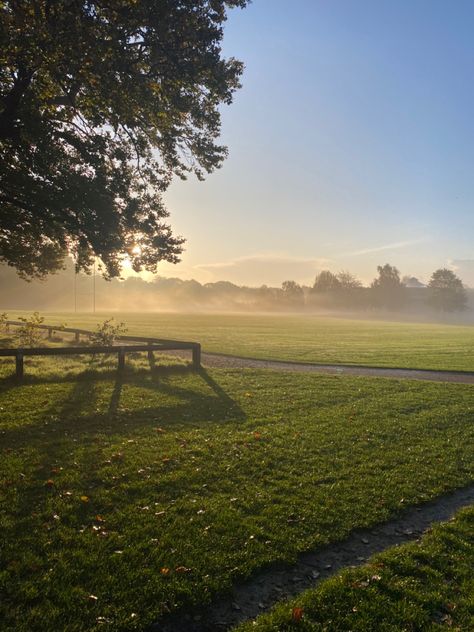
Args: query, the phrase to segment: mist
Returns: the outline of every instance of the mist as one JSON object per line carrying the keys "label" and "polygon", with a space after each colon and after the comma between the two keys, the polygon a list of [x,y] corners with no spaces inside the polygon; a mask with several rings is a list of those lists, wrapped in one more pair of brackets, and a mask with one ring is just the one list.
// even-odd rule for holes
{"label": "mist", "polygon": [[158,277],[148,281],[138,277],[106,280],[100,275],[75,274],[73,263],[68,261],[64,270],[43,280],[24,281],[9,267],[0,265],[0,311],[25,310],[79,312],[132,312],[231,313],[241,312],[312,313],[364,318],[410,320],[435,322],[474,323],[474,290],[465,289],[466,303],[463,310],[436,309],[430,302],[430,289],[413,277],[404,277],[401,287],[383,290],[357,283],[355,287],[322,288],[318,290],[317,280],[330,272],[319,273],[314,286],[301,285],[291,280],[285,281],[278,287],[264,285],[256,287],[238,285],[225,280],[202,284],[195,280]]}

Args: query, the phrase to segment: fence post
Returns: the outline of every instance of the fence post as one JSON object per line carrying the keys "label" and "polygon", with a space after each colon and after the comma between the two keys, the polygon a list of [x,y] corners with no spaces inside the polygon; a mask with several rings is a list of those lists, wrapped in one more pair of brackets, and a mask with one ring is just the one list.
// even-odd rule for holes
{"label": "fence post", "polygon": [[148,360],[151,362],[153,362],[154,358],[154,354],[152,348],[152,344],[153,343],[149,342],[148,345],[149,348],[147,353],[148,357]]}
{"label": "fence post", "polygon": [[24,358],[23,354],[20,349],[15,356],[16,362],[16,378],[21,380],[23,378],[24,372]]}
{"label": "fence post", "polygon": [[123,347],[120,347],[118,353],[118,370],[121,371],[124,369],[125,365],[125,351]]}
{"label": "fence post", "polygon": [[79,332],[75,332],[75,342],[79,342],[80,340],[80,334]]}
{"label": "fence post", "polygon": [[193,346],[192,351],[192,362],[193,368],[198,369],[201,367],[201,346],[198,342]]}
{"label": "fence post", "polygon": [[48,328],[48,338],[51,339],[53,333],[53,329],[52,328]]}

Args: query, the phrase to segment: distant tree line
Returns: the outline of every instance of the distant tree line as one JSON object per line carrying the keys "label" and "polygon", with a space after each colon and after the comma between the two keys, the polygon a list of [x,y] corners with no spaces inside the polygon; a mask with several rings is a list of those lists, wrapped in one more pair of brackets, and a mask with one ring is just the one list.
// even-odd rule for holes
{"label": "distant tree line", "polygon": [[369,286],[364,286],[356,276],[346,270],[336,273],[324,269],[317,275],[312,286],[301,285],[293,280],[285,280],[280,287],[261,286],[257,287],[240,286],[226,281],[202,284],[194,280],[157,277],[148,282],[139,277],[107,281],[100,277],[94,280],[86,274],[75,274],[72,260],[65,270],[45,280],[27,283],[19,278],[12,268],[0,265],[0,309],[66,310],[91,311],[93,303],[93,289],[95,284],[97,310],[176,310],[191,311],[220,310],[301,311],[332,310],[371,311],[376,310],[458,312],[466,309],[468,304],[468,292],[454,272],[448,269],[435,270],[427,286],[411,276],[400,277],[398,269],[388,263],[377,268],[377,276]]}
{"label": "distant tree line", "polygon": [[401,279],[399,271],[396,267],[388,264],[377,267],[378,276],[374,279],[368,288],[364,288],[359,280],[349,272],[345,271],[335,274],[326,270],[318,274],[310,291],[311,296],[325,294],[330,296],[334,303],[348,307],[365,307],[399,311],[405,309],[409,304],[415,302],[422,303],[437,310],[446,312],[461,311],[467,308],[468,299],[466,291],[462,282],[453,271],[445,268],[436,270],[432,275],[426,287],[414,277],[405,277]]}

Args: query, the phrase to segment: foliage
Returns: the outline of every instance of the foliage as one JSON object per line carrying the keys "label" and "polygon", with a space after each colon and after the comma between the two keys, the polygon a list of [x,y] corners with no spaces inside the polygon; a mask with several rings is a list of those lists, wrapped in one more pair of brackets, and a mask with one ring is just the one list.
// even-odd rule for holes
{"label": "foliage", "polygon": [[372,283],[371,287],[376,288],[390,290],[395,290],[401,287],[403,287],[400,278],[400,274],[397,268],[388,264],[381,266],[377,266],[378,276]]}
{"label": "foliage", "polygon": [[0,218],[0,260],[16,268],[23,277],[40,276],[59,269],[67,252],[74,254],[78,269],[89,270],[96,255],[103,263],[106,277],[118,276],[124,255],[130,258],[134,270],[144,269],[155,272],[159,260],[178,262],[184,239],[172,235],[162,197],[174,174],[184,179],[189,172],[201,177],[220,166],[228,150],[216,143],[220,133],[220,106],[231,102],[242,72],[242,63],[221,57],[221,41],[228,7],[245,7],[247,0],[183,0],[174,3],[149,0],[86,1],[8,0],[0,4]]}
{"label": "foliage", "polygon": [[348,271],[343,270],[336,275],[340,285],[340,289],[347,290],[361,288],[362,284],[360,280],[354,275]]}
{"label": "foliage", "polygon": [[467,299],[465,290],[462,282],[455,273],[450,270],[445,268],[436,270],[431,277],[428,288],[430,292],[429,299],[429,303],[437,309],[444,311],[451,311],[464,310],[467,305]]}
{"label": "foliage", "polygon": [[40,316],[38,312],[34,312],[30,317],[20,316],[17,318],[24,324],[16,329],[16,336],[17,342],[19,347],[36,347],[40,345],[42,338],[42,331],[38,326],[44,323],[44,317]]}
{"label": "foliage", "polygon": [[2,312],[1,314],[0,312],[0,332],[2,332],[6,331],[7,326],[7,322],[9,319],[8,315],[6,312]]}
{"label": "foliage", "polygon": [[329,271],[325,270],[318,274],[313,285],[313,292],[328,292],[340,289],[341,283],[337,276],[333,273]]}
{"label": "foliage", "polygon": [[[293,630],[304,632],[321,632],[329,630],[360,632],[374,631],[383,632],[402,630],[439,630],[448,629],[469,631],[473,629],[473,589],[472,570],[474,566],[474,548],[472,541],[474,526],[474,506],[461,511],[449,522],[434,525],[420,541],[392,548],[374,557],[360,568],[346,569],[335,577],[321,583],[317,588],[306,591],[294,601],[281,603],[270,613],[236,628],[234,632],[281,632]],[[300,624],[295,627],[293,612],[297,609],[301,613]]]}
{"label": "foliage", "polygon": [[92,345],[101,346],[111,346],[118,337],[126,333],[127,329],[124,322],[115,322],[114,317],[106,320],[102,323],[97,325],[96,330],[90,338]]}
{"label": "foliage", "polygon": [[288,303],[294,305],[299,305],[304,304],[304,295],[303,288],[298,284],[294,281],[288,280],[282,283],[283,300]]}
{"label": "foliage", "polygon": [[23,385],[0,379],[0,405],[2,409],[2,439],[0,443],[0,527],[2,535],[0,587],[2,632],[72,631],[77,632],[142,632],[168,608],[185,614],[190,606],[229,592],[231,584],[272,563],[293,562],[298,553],[342,538],[357,527],[375,525],[397,514],[403,507],[427,501],[448,490],[468,484],[473,479],[473,423],[474,392],[471,386],[246,370],[204,372],[161,376],[125,372],[118,388],[115,375],[76,379],[32,374],[33,357]]}
{"label": "foliage", "polygon": [[377,266],[378,277],[374,279],[371,285],[375,306],[391,309],[399,309],[403,306],[407,298],[405,288],[400,279],[400,274],[397,268],[388,264],[381,266]]}

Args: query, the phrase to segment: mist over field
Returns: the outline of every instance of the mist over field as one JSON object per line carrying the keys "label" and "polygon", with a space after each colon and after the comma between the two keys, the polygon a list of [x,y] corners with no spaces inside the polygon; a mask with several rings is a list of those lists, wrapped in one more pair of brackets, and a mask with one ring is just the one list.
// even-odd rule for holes
{"label": "mist over field", "polygon": [[263,285],[258,287],[242,286],[224,280],[202,284],[194,280],[158,277],[150,281],[134,276],[121,280],[106,281],[100,274],[93,275],[75,274],[72,263],[66,269],[43,280],[22,281],[12,269],[5,266],[0,267],[0,310],[26,310],[80,312],[93,312],[95,291],[95,311],[110,312],[255,313],[259,312],[282,313],[304,313],[331,314],[359,318],[385,319],[395,317],[400,320],[434,321],[460,323],[474,323],[474,290],[464,289],[465,303],[461,308],[433,305],[431,290],[411,276],[401,280],[407,284],[383,290],[361,285],[317,288],[317,280],[329,273],[320,273],[314,286],[300,285],[294,281],[285,281],[278,287]]}

